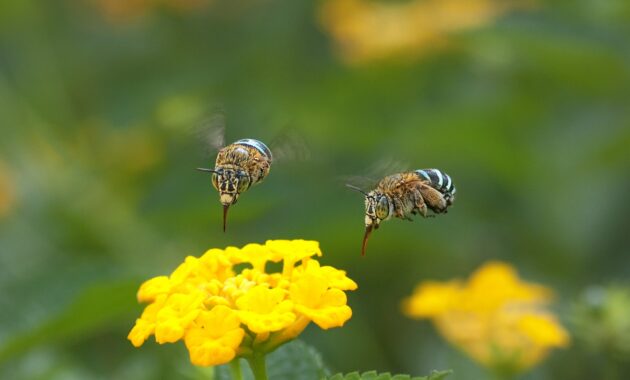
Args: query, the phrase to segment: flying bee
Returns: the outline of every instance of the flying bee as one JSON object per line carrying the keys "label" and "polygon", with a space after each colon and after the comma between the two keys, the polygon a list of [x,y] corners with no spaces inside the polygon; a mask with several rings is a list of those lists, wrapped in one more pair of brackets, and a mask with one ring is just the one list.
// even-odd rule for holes
{"label": "flying bee", "polygon": [[427,213],[429,209],[435,214],[447,213],[448,207],[454,203],[456,190],[450,176],[437,169],[423,169],[399,173],[387,176],[379,181],[375,189],[366,192],[355,186],[351,185],[346,186],[365,194],[365,232],[362,244],[362,254],[364,256],[368,239],[373,229],[378,229],[381,222],[395,217],[412,221],[410,215],[419,214],[425,218],[435,216]]}
{"label": "flying bee", "polygon": [[269,173],[273,158],[271,151],[263,142],[253,139],[242,139],[220,149],[217,155],[214,169],[204,168],[197,168],[198,170],[212,173],[212,183],[215,189],[219,190],[220,200],[223,206],[223,231],[225,232],[228,207],[237,203],[239,196],[253,185],[260,183]]}
{"label": "flying bee", "polygon": [[214,168],[197,168],[198,170],[211,173],[213,186],[219,193],[220,201],[223,207],[223,229],[225,233],[227,216],[229,207],[237,202],[241,194],[247,191],[250,187],[263,181],[269,173],[272,162],[293,160],[297,162],[307,160],[310,154],[306,141],[299,132],[290,127],[285,127],[276,133],[269,146],[273,149],[274,155],[267,145],[259,140],[248,138],[239,140],[229,145],[225,145],[225,113],[220,105],[209,112],[208,117],[196,126],[195,132],[202,141],[208,153],[217,153]]}

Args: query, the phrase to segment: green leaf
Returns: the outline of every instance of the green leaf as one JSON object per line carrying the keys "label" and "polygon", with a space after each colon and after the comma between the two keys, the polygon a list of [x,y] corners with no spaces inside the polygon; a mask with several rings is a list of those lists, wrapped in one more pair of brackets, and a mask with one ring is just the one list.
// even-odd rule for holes
{"label": "green leaf", "polygon": [[359,372],[352,372],[345,375],[341,374],[336,374],[326,379],[329,380],[441,380],[453,372],[450,369],[445,371],[432,371],[429,376],[419,377],[414,377],[404,374],[400,374],[392,375],[388,372],[379,374],[375,371],[370,371],[359,374]]}
{"label": "green leaf", "polygon": [[440,380],[444,379],[449,375],[453,373],[453,371],[451,370],[445,370],[441,371],[433,370],[430,375],[425,379],[428,380]]}
{"label": "green leaf", "polygon": [[33,330],[18,334],[0,346],[0,363],[22,354],[34,347],[46,344],[63,342],[79,337],[112,323],[112,321],[124,319],[136,307],[135,294],[138,285],[137,281],[126,281],[122,282],[95,285],[86,289],[61,313]]}
{"label": "green leaf", "polygon": [[269,355],[267,359],[267,370],[270,379],[286,380],[313,379],[319,379],[327,376],[329,372],[324,364],[320,354],[313,348],[298,340],[296,340],[281,347]]}
{"label": "green leaf", "polygon": [[[277,380],[303,380],[324,379],[329,373],[323,362],[320,354],[313,348],[299,340],[295,340],[280,347],[275,351],[268,355],[266,359],[268,379]],[[223,365],[216,368],[215,375],[215,380],[232,380],[229,365]],[[240,358],[241,366],[243,373],[243,380],[253,380],[253,376],[246,361]]]}

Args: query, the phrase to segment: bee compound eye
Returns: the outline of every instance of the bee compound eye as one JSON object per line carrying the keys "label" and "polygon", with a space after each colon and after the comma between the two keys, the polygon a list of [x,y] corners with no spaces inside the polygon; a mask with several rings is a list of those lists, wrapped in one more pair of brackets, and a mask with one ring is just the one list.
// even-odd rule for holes
{"label": "bee compound eye", "polygon": [[383,196],[378,201],[376,208],[376,216],[380,219],[386,219],[389,213],[389,203],[387,198]]}

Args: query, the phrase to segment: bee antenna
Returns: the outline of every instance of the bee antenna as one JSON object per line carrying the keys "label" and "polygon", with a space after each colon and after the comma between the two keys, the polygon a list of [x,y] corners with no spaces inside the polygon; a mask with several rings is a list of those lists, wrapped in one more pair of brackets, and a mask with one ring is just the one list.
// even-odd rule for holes
{"label": "bee antenna", "polygon": [[368,194],[366,192],[359,188],[353,185],[347,184],[346,183],[346,187],[347,187],[354,190],[359,192],[367,196]]}
{"label": "bee antenna", "polygon": [[195,169],[201,171],[206,172],[215,173],[217,172],[213,169],[205,168],[197,168]]}

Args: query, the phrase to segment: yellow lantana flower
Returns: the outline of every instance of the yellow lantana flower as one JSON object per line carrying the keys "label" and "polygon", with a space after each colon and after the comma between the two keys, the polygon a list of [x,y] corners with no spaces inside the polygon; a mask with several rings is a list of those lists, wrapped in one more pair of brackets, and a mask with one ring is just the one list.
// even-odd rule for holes
{"label": "yellow lantana flower", "polygon": [[[306,316],[323,329],[342,326],[344,322],[350,318],[352,314],[351,310],[346,304],[347,300],[345,294],[340,288],[331,286],[335,283],[345,285],[352,289],[356,289],[356,284],[345,277],[342,279],[327,276],[331,271],[321,268],[317,262],[309,262],[301,271],[294,276],[297,280],[292,283],[290,289],[291,298],[295,303],[295,310]],[[347,285],[345,279],[349,280]]]}
{"label": "yellow lantana flower", "polygon": [[461,285],[459,281],[451,281],[443,283],[432,281],[426,281],[417,286],[414,292],[414,296],[410,298],[406,301],[405,310],[407,314],[415,317],[428,318],[443,314],[451,308],[453,304],[457,302],[457,298]]}
{"label": "yellow lantana flower", "polygon": [[157,315],[165,303],[167,296],[164,295],[159,297],[152,303],[146,307],[142,314],[141,318],[137,319],[135,325],[128,335],[128,338],[135,347],[140,347],[150,335],[154,334],[156,325]]}
{"label": "yellow lantana flower", "polygon": [[170,291],[171,287],[171,283],[169,277],[165,276],[159,276],[151,279],[143,283],[137,293],[137,298],[139,302],[153,302],[156,298],[158,296],[162,294],[166,294]]}
{"label": "yellow lantana flower", "polygon": [[186,294],[178,293],[169,295],[163,306],[156,314],[156,319],[155,338],[158,343],[172,343],[181,339],[184,335],[188,327],[196,318],[201,310],[200,307],[204,299],[204,294],[200,290]]}
{"label": "yellow lantana flower", "polygon": [[521,280],[513,267],[508,264],[499,262],[490,262],[479,268],[466,282],[455,280],[446,282],[426,281],[417,286],[412,296],[403,301],[403,312],[413,318],[430,318],[442,336],[448,341],[461,349],[481,364],[495,371],[518,373],[534,366],[546,357],[552,348],[565,347],[569,342],[569,335],[551,312],[545,310],[545,305],[550,302],[552,294],[551,290],[540,285],[527,283]]}
{"label": "yellow lantana flower", "polygon": [[257,333],[272,332],[280,330],[288,326],[297,318],[293,311],[293,302],[286,298],[286,291],[278,288],[270,289],[264,285],[257,285],[251,289],[241,297],[237,299],[236,304],[239,310],[238,314],[240,319],[252,332]]}
{"label": "yellow lantana flower", "polygon": [[[352,316],[344,291],[357,289],[356,283],[346,276],[346,272],[329,266],[321,266],[313,257],[322,255],[318,242],[301,240],[271,240],[263,244],[249,244],[242,248],[210,249],[199,258],[189,256],[168,276],[157,276],[141,285],[137,295],[139,302],[150,302],[127,337],[135,347],[141,346],[151,334],[158,343],[169,343],[184,340],[193,364],[204,366],[224,364],[238,357],[250,358],[257,357],[298,336],[311,321],[324,329],[341,326]],[[282,262],[282,272],[267,272],[268,262]],[[242,268],[244,263],[252,266],[235,273],[235,264]]]}
{"label": "yellow lantana flower", "polygon": [[186,334],[185,343],[189,351],[191,362],[196,365],[205,366],[209,366],[223,364],[229,362],[236,356],[237,350],[243,339],[245,332],[241,327],[240,321],[236,312],[225,306],[219,305],[208,311],[202,311]]}

